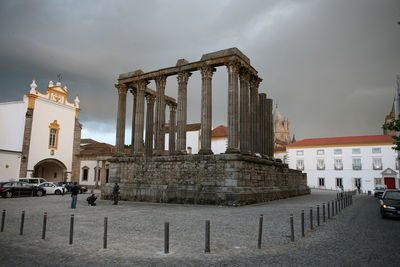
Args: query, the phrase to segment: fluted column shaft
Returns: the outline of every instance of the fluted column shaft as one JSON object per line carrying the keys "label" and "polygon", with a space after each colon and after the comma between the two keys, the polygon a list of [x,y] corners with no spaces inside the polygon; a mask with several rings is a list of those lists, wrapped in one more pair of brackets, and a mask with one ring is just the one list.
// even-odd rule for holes
{"label": "fluted column shaft", "polygon": [[170,111],[169,130],[169,154],[171,155],[175,152],[175,148],[176,142],[175,143],[176,127],[176,106],[172,104],[172,105],[168,106],[170,107]]}
{"label": "fluted column shaft", "polygon": [[238,76],[240,65],[238,62],[231,62],[227,64],[228,74],[228,143],[226,153],[239,153],[238,123]]}
{"label": "fluted column shaft", "polygon": [[154,110],[155,96],[149,95],[145,98],[147,98],[147,103],[146,124],[146,131],[145,146],[145,150],[146,156],[147,156],[151,157],[153,153],[153,147],[154,119]]}
{"label": "fluted column shaft", "polygon": [[155,138],[155,154],[160,154],[162,150],[163,152],[165,148],[164,146],[163,148],[163,142],[164,138],[161,137],[164,133],[163,126],[164,128],[165,118],[165,94],[166,76],[160,76],[155,79],[156,87],[156,109],[155,128],[154,132]]}
{"label": "fluted column shaft", "polygon": [[250,134],[250,149],[252,153],[256,153],[257,143],[257,119],[258,97],[258,91],[261,80],[260,78],[256,76],[252,76],[250,80]]}
{"label": "fluted column shaft", "polygon": [[177,141],[176,152],[180,154],[186,154],[186,135],[187,113],[187,86],[188,80],[192,73],[184,72],[180,72],[177,77],[178,83],[178,93],[177,116]]}
{"label": "fluted column shaft", "polygon": [[266,153],[269,157],[273,157],[274,153],[274,139],[273,120],[272,114],[273,100],[268,98],[266,100],[266,126],[266,132],[267,138],[266,143],[267,141],[266,148]]}
{"label": "fluted column shaft", "polygon": [[202,95],[201,118],[201,148],[198,154],[213,154],[211,147],[211,138],[212,116],[212,76],[216,69],[207,65],[201,68],[202,82]]}
{"label": "fluted column shaft", "polygon": [[240,82],[240,122],[239,127],[240,127],[239,131],[240,135],[240,152],[246,154],[250,153],[249,144],[249,124],[250,126],[249,120],[250,116],[249,109],[249,84],[250,74],[246,69],[242,69],[239,74]]}
{"label": "fluted column shaft", "polygon": [[143,131],[144,133],[144,104],[145,92],[148,82],[149,81],[144,80],[140,80],[135,83],[135,84],[137,95],[136,105],[135,132],[134,155],[138,156],[142,156],[144,152]]}
{"label": "fluted column shaft", "polygon": [[260,92],[259,96],[258,115],[258,139],[257,152],[261,154],[261,155],[265,155],[265,145],[264,147],[266,137],[265,126],[265,104],[266,94]]}
{"label": "fluted column shaft", "polygon": [[133,88],[131,91],[133,98],[132,121],[131,139],[131,153],[133,156],[134,152],[134,148],[133,150],[135,135],[135,124],[136,115],[135,117],[136,111],[136,101],[137,99],[136,92]]}
{"label": "fluted column shaft", "polygon": [[127,89],[126,85],[122,84],[117,84],[116,87],[118,91],[118,107],[117,116],[116,137],[116,152],[119,153],[123,153],[124,151],[125,128],[126,114],[126,99]]}

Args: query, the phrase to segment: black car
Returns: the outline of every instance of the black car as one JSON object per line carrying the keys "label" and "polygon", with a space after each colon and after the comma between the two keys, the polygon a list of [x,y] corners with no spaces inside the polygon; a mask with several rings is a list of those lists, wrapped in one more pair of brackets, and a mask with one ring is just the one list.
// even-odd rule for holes
{"label": "black car", "polygon": [[400,217],[400,190],[393,190],[387,189],[380,199],[380,204],[381,206],[380,210],[382,218],[389,217]]}
{"label": "black car", "polygon": [[[65,188],[67,192],[71,192],[71,190],[74,184],[73,182],[57,182],[59,183],[55,183],[60,186],[64,186],[64,188]],[[77,185],[80,187],[80,193],[84,193],[87,192],[88,189],[84,186]]]}
{"label": "black car", "polygon": [[29,184],[25,182],[21,182],[17,181],[19,182],[10,182],[0,183],[0,193],[2,197],[6,198],[10,198],[14,196],[42,196],[46,194],[46,190],[42,188],[40,188],[34,185]]}

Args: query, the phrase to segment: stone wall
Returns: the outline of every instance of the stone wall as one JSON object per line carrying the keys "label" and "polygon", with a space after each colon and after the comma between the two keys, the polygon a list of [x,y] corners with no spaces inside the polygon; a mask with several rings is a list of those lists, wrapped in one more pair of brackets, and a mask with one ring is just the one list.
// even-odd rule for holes
{"label": "stone wall", "polygon": [[149,158],[143,157],[113,157],[110,161],[110,184],[105,185],[102,189],[102,199],[112,199],[112,183],[120,182],[121,200],[128,200],[154,202],[182,203],[230,205],[243,205],[302,195],[309,194],[306,175],[298,171],[289,169],[287,165],[274,161],[251,156],[246,156],[239,154],[222,154],[218,155],[188,155],[162,156]]}

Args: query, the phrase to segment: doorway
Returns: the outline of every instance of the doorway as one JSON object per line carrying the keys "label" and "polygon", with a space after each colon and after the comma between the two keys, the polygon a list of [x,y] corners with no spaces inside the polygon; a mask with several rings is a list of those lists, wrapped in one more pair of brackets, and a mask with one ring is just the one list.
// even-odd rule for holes
{"label": "doorway", "polygon": [[385,177],[384,180],[384,182],[388,189],[395,189],[395,178],[389,177]]}

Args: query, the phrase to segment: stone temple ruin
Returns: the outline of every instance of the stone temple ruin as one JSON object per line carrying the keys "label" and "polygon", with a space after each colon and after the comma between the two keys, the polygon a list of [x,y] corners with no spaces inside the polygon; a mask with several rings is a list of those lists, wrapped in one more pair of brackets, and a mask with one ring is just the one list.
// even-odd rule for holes
{"label": "stone temple ruin", "polygon": [[[145,73],[140,70],[119,75],[117,87],[118,93],[118,105],[116,147],[117,153],[110,160],[110,184],[105,185],[102,190],[102,198],[111,199],[113,182],[120,182],[121,199],[126,200],[157,202],[204,204],[243,205],[306,194],[310,192],[307,186],[306,175],[296,170],[289,169],[288,165],[273,159],[272,99],[268,99],[264,93],[258,93],[260,83],[262,79],[258,77],[257,72],[250,64],[249,58],[236,48],[228,49],[203,55],[200,61],[190,63],[184,59],[178,60],[176,66]],[[225,154],[214,155],[211,149],[212,109],[212,77],[217,67],[227,66],[228,74],[227,96],[228,100],[228,142]],[[190,155],[186,153],[187,95],[187,89],[189,78],[194,71],[200,71],[202,79],[200,150],[198,154]],[[133,96],[132,141],[133,147],[129,155],[124,154],[125,125],[126,117],[126,98],[129,90]],[[178,86],[178,101],[165,95],[166,78],[177,74]],[[166,105],[169,105],[169,151],[164,151],[165,143],[165,121]],[[148,89],[149,80],[155,80],[156,90]],[[147,103],[146,122],[145,126],[145,98]]]}

